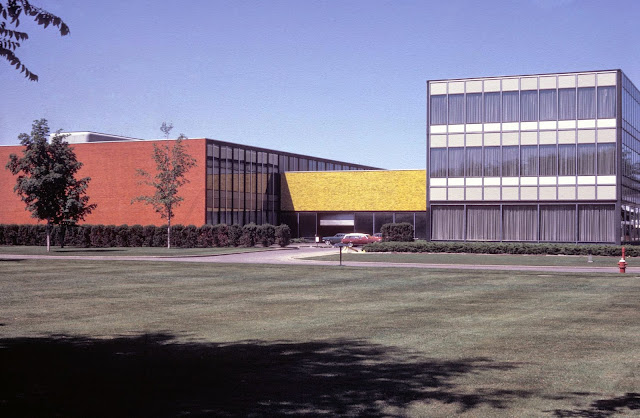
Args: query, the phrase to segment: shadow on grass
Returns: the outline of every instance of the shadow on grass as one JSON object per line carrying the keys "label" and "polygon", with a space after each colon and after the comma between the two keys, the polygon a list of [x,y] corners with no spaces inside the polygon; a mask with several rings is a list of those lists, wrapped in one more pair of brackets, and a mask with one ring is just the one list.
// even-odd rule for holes
{"label": "shadow on grass", "polygon": [[127,250],[120,248],[59,248],[57,249],[53,249],[52,252],[59,253],[76,253],[80,252],[83,253],[106,252],[123,252]]}
{"label": "shadow on grass", "polygon": [[252,341],[230,344],[200,343],[177,343],[171,335],[154,334],[104,340],[61,336],[30,338],[0,339],[0,365],[3,377],[0,381],[0,415],[5,416],[172,416],[185,414],[218,416],[343,415],[385,416],[394,415],[388,408],[404,408],[414,401],[428,402],[437,401],[455,405],[462,411],[486,404],[496,408],[507,408],[510,400],[531,396],[526,392],[495,390],[475,390],[469,394],[455,383],[455,378],[474,373],[509,370],[516,366],[481,358],[446,361],[425,359],[397,349],[355,341],[338,340],[302,343]]}
{"label": "shadow on grass", "polygon": [[596,400],[591,403],[589,408],[584,409],[566,410],[555,410],[554,415],[558,417],[577,417],[600,418],[605,418],[622,413],[626,413],[630,411],[640,411],[640,393],[631,392],[622,396],[605,399]]}

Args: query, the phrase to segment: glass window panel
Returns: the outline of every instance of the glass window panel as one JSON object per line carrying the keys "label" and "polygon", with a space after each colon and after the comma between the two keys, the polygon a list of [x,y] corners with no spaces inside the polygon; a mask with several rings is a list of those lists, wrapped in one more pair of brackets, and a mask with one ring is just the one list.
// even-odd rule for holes
{"label": "glass window panel", "polygon": [[582,88],[578,88],[577,93],[577,99],[578,119],[595,119],[596,115],[595,87],[584,87]]}
{"label": "glass window panel", "polygon": [[431,125],[443,125],[447,123],[447,108],[446,95],[431,95],[430,112],[430,121]]}
{"label": "glass window panel", "polygon": [[[354,220],[354,230],[361,233],[373,234],[374,227],[373,226],[373,212],[356,212]],[[344,230],[341,232],[351,232],[351,228],[347,227],[342,229]]]}
{"label": "glass window panel", "polygon": [[500,117],[501,113],[500,93],[497,92],[484,93],[484,123],[493,123],[502,121]]}
{"label": "glass window panel", "polygon": [[519,206],[503,206],[503,240],[510,241],[536,241],[538,230],[538,214],[536,206]]}
{"label": "glass window panel", "polygon": [[604,144],[598,144],[597,147],[598,150],[597,157],[598,175],[615,175],[616,173],[615,167],[616,143],[606,143]]}
{"label": "glass window panel", "polygon": [[556,145],[540,145],[539,150],[540,159],[539,168],[540,172],[540,176],[556,176],[557,172],[557,164],[558,158],[556,147]]}
{"label": "glass window panel", "polygon": [[553,90],[540,90],[540,120],[544,121],[548,121],[557,120],[557,92],[554,88]]}
{"label": "glass window panel", "polygon": [[512,92],[503,92],[503,99],[502,103],[503,105],[502,122],[517,122],[519,119],[519,95],[517,91]]}
{"label": "glass window panel", "polygon": [[521,169],[520,176],[538,176],[538,151],[537,146],[533,145],[534,146],[521,146]]}
{"label": "glass window panel", "polygon": [[518,175],[519,157],[518,146],[507,146],[502,148],[502,177],[517,177]]}
{"label": "glass window panel", "polygon": [[596,144],[579,144],[577,147],[578,156],[577,173],[579,175],[595,175],[596,173],[595,169],[596,161]]}
{"label": "glass window panel", "polygon": [[393,213],[389,212],[377,212],[375,213],[374,214],[374,229],[375,233],[377,233],[381,232],[381,228],[384,224],[393,223]]}
{"label": "glass window panel", "polygon": [[466,95],[466,123],[482,123],[482,93],[471,93]]}
{"label": "glass window panel", "polygon": [[598,118],[614,118],[616,115],[616,95],[615,86],[605,86],[601,87],[598,87],[598,104]]}
{"label": "glass window panel", "polygon": [[540,206],[540,239],[543,241],[570,242],[575,242],[576,238],[576,229],[575,206],[571,205],[559,205],[555,206]]}
{"label": "glass window panel", "polygon": [[558,92],[559,97],[558,102],[558,111],[559,115],[558,116],[559,120],[572,120],[576,119],[576,88],[567,88],[565,89],[559,89]]}
{"label": "glass window panel", "polygon": [[429,169],[430,173],[430,177],[439,178],[446,177],[447,173],[447,148],[435,148],[430,150],[430,164]]}
{"label": "glass window panel", "polygon": [[500,151],[500,147],[497,146],[493,147],[484,147],[484,177],[500,177],[500,168],[501,164]]}
{"label": "glass window panel", "polygon": [[576,145],[572,144],[562,144],[558,146],[558,176],[576,176]]}
{"label": "glass window panel", "polygon": [[584,206],[580,205],[578,211],[579,241],[584,242],[614,242],[615,222],[615,207],[612,205],[592,205]]}
{"label": "glass window panel", "polygon": [[495,241],[500,240],[500,206],[467,206],[467,220],[466,224],[467,228],[466,240]]}
{"label": "glass window panel", "polygon": [[482,170],[483,166],[482,157],[483,152],[481,147],[466,147],[466,177],[482,177]]}
{"label": "glass window panel", "polygon": [[459,148],[448,148],[448,157],[449,155],[448,161],[449,165],[448,170],[448,177],[464,177],[464,148]]}
{"label": "glass window panel", "polygon": [[463,124],[465,119],[464,118],[464,96],[465,95],[461,94],[448,95],[449,104],[448,105],[449,110],[448,115],[449,116],[448,123],[451,124]]}
{"label": "glass window panel", "polygon": [[431,234],[433,240],[464,240],[464,206],[432,206],[431,211]]}
{"label": "glass window panel", "polygon": [[520,97],[521,105],[521,121],[538,121],[538,94],[537,90],[528,90],[526,91],[521,91]]}

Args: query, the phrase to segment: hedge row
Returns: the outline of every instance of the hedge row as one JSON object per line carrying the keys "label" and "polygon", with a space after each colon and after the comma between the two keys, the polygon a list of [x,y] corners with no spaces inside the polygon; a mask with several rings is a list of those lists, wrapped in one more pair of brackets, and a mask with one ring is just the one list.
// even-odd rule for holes
{"label": "hedge row", "polygon": [[[200,247],[253,246],[259,243],[266,247],[275,244],[284,247],[290,243],[291,233],[287,225],[276,226],[267,224],[263,225],[248,224],[244,226],[219,224],[220,225],[205,225],[200,227],[177,225],[171,227],[171,246],[189,248]],[[164,247],[167,243],[167,226],[116,225],[84,225],[63,227],[57,225],[52,228],[51,239],[51,245],[61,246],[63,239],[65,245],[85,248],[94,247]],[[0,224],[0,245],[46,245],[46,224],[30,225]]]}
{"label": "hedge row", "polygon": [[[363,247],[366,252],[376,252],[453,253],[503,254],[526,254],[533,255],[537,254],[552,255],[578,255],[621,256],[621,246],[616,245],[598,244],[541,243],[510,243],[488,242],[442,242],[416,241],[414,242],[382,242],[369,244]],[[626,255],[634,257],[640,255],[640,246],[626,246]]]}

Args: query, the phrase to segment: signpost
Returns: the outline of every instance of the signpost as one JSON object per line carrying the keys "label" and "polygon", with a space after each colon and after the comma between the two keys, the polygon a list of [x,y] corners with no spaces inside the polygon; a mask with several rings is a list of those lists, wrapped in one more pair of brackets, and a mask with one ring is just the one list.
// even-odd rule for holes
{"label": "signpost", "polygon": [[347,244],[339,243],[338,243],[334,245],[338,247],[339,247],[339,253],[340,257],[339,266],[342,266],[342,251],[343,247],[347,246]]}

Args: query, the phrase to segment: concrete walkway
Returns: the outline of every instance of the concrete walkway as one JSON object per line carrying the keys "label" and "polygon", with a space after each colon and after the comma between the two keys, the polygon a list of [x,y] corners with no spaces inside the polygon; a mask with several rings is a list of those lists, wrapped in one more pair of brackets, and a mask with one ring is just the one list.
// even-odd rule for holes
{"label": "concrete walkway", "polygon": [[[126,256],[62,256],[28,255],[0,254],[0,259],[10,260],[31,259],[59,259],[141,261],[183,262],[206,263],[235,263],[322,266],[334,266],[339,268],[338,261],[326,261],[308,260],[303,258],[309,257],[338,254],[338,249],[324,246],[316,247],[303,246],[296,249],[290,248],[274,251],[251,252],[208,256],[171,257],[145,256],[130,257]],[[448,264],[400,263],[377,262],[343,261],[343,266],[352,267],[388,267],[432,269],[479,270],[520,271],[590,273],[618,273],[617,266],[603,267],[541,266],[513,265],[482,265]],[[640,274],[640,267],[628,267],[627,273]]]}

